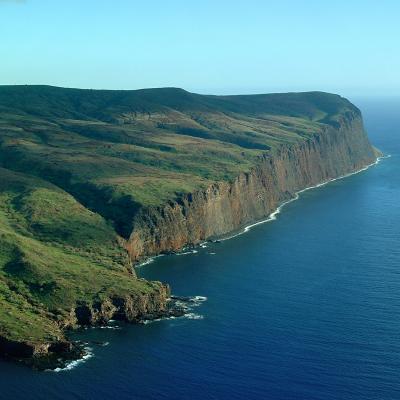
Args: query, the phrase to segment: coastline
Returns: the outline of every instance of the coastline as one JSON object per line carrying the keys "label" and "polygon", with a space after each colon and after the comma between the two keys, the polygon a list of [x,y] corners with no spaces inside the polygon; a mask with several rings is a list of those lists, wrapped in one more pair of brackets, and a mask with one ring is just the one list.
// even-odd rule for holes
{"label": "coastline", "polygon": [[[200,306],[204,302],[208,300],[207,297],[198,295],[187,297],[171,295],[169,300],[172,304],[171,312],[170,314],[153,318],[149,315],[147,319],[140,320],[137,323],[141,325],[146,325],[164,320],[173,320],[179,318],[184,318],[192,320],[200,320],[204,318],[202,315],[195,312],[196,308]],[[79,358],[72,358],[63,360],[59,359],[59,362],[54,364],[54,367],[47,365],[47,367],[37,369],[47,372],[53,372],[57,373],[62,372],[69,371],[84,363],[89,359],[94,357],[94,345],[106,346],[110,342],[101,343],[93,341],[91,342],[82,342],[78,341],[74,344],[80,346],[82,353]],[[123,329],[120,325],[114,325],[115,320],[110,320],[107,325],[101,326],[92,326],[91,329],[112,329],[116,330]]]}
{"label": "coastline", "polygon": [[[238,232],[227,237],[222,237],[215,240],[209,240],[192,247],[187,247],[178,252],[167,254],[161,254],[147,258],[141,263],[133,267],[138,268],[154,262],[157,258],[168,255],[185,255],[194,254],[198,252],[197,248],[206,248],[208,243],[225,241],[244,234],[256,226],[276,220],[277,216],[286,205],[300,198],[301,193],[313,189],[324,186],[334,181],[343,179],[362,172],[378,164],[383,159],[391,157],[391,155],[378,156],[375,161],[358,170],[346,174],[297,191],[291,199],[283,202],[272,212],[264,219],[245,226]],[[83,363],[94,356],[93,347],[81,346],[82,357],[65,359],[60,363],[60,359],[53,368],[48,365],[44,368],[38,368],[50,372],[62,372],[71,370]],[[185,317],[189,319],[202,319],[202,316],[194,313],[192,307],[182,306],[182,303],[188,300],[171,294],[170,300],[176,303],[181,312],[174,315],[159,316],[155,318],[146,319],[140,322],[145,325],[149,323],[171,318]],[[207,300],[201,296],[194,296],[194,298],[200,298],[199,302],[194,302],[196,307],[201,302]],[[193,301],[191,298],[189,302]]]}
{"label": "coastline", "polygon": [[286,205],[299,199],[301,194],[301,193],[327,185],[332,182],[344,179],[353,175],[359,174],[380,163],[381,160],[392,157],[388,154],[386,155],[378,156],[375,161],[355,171],[328,180],[315,185],[310,186],[295,192],[294,197],[291,198],[283,202],[272,212],[264,219],[252,223],[244,226],[235,233],[228,236],[223,236],[219,237],[214,240],[208,240],[192,247],[183,247],[180,251],[171,253],[163,253],[153,256],[148,257],[146,258],[136,265],[134,265],[134,269],[143,267],[152,263],[158,258],[170,255],[188,255],[197,253],[196,248],[202,248],[206,247],[207,243],[226,241],[242,235],[250,231],[253,227],[270,222],[275,221],[277,216]]}
{"label": "coastline", "polygon": [[226,241],[241,235],[249,231],[254,227],[262,224],[276,220],[277,218],[276,216],[280,213],[284,206],[299,199],[301,193],[317,188],[327,185],[332,182],[344,179],[353,175],[355,175],[365,171],[372,167],[377,165],[383,159],[392,157],[389,153],[388,155],[380,156],[376,158],[375,162],[372,163],[356,171],[348,173],[339,177],[330,179],[321,183],[307,187],[296,192],[295,193],[294,197],[280,204],[267,218],[248,225],[244,227],[237,233],[228,237],[217,239],[220,241]]}
{"label": "coastline", "polygon": [[[236,237],[248,232],[256,226],[269,222],[275,221],[277,216],[286,205],[300,198],[301,193],[313,189],[324,186],[334,181],[343,179],[362,172],[380,163],[381,160],[391,157],[391,155],[378,156],[374,162],[360,169],[315,185],[310,186],[295,192],[294,197],[280,204],[267,218],[245,226],[239,232],[227,237],[222,237],[216,240],[219,242],[225,241]],[[172,315],[151,319],[141,321],[144,325],[165,319],[172,319],[180,317],[185,317],[189,319],[200,319],[204,318],[200,315],[193,313],[193,308],[183,304],[186,302],[192,302],[196,308],[202,302],[208,300],[199,295],[192,298],[184,298],[177,296],[171,295],[170,299],[177,302],[179,307],[183,307],[184,313],[180,315]],[[62,372],[71,370],[85,362],[94,356],[93,347],[82,346],[83,354],[80,358],[67,361],[61,368],[58,364],[55,368],[48,368],[44,371],[53,372]],[[192,248],[183,248],[182,251],[171,254],[180,255],[187,255],[197,253],[196,247],[205,248],[210,241],[205,241]],[[149,258],[140,263],[133,268],[139,268],[153,262],[158,258],[169,254],[160,254]],[[192,299],[196,299],[195,303]]]}

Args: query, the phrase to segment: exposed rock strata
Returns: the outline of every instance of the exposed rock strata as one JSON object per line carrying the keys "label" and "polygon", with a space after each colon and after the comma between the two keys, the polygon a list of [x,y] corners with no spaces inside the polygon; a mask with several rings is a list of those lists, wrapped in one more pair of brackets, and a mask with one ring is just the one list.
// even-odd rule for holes
{"label": "exposed rock strata", "polygon": [[121,297],[117,296],[100,301],[92,304],[80,303],[72,312],[71,318],[67,319],[64,323],[64,327],[70,327],[90,325],[105,325],[110,319],[121,320],[129,322],[138,322],[145,319],[157,318],[167,314],[170,310],[168,306],[170,291],[168,286],[160,284],[158,289],[146,294],[135,296],[131,296]]}
{"label": "exposed rock strata", "polygon": [[[73,329],[83,326],[99,326],[104,325],[112,319],[133,322],[170,316],[171,315],[178,316],[182,315],[182,310],[174,306],[174,302],[170,300],[170,290],[168,285],[159,283],[152,291],[138,295],[128,295],[124,297],[116,296],[98,301],[92,304],[82,302],[71,309],[67,316],[58,323],[63,330]],[[84,354],[83,348],[77,344],[71,342],[64,337],[50,342],[34,343],[12,341],[0,335],[0,354],[5,358],[17,360],[39,369],[55,368],[64,366],[66,361],[78,358]]]}
{"label": "exposed rock strata", "polygon": [[195,245],[202,241],[234,231],[247,224],[266,217],[283,201],[293,197],[296,191],[357,170],[373,162],[377,156],[364,131],[361,114],[355,111],[346,113],[336,125],[325,125],[324,131],[294,145],[282,147],[273,154],[266,154],[260,158],[258,165],[249,172],[240,174],[232,183],[220,182],[213,184],[204,191],[198,191],[184,196],[161,207],[144,208],[135,216],[132,233],[126,245],[131,258],[135,262],[147,256],[176,251],[187,245]]}
{"label": "exposed rock strata", "polygon": [[[127,249],[132,261],[136,262],[145,257],[163,253],[176,251],[187,245],[195,245],[202,241],[220,236],[236,230],[251,222],[265,218],[283,201],[293,197],[296,191],[357,170],[373,162],[377,156],[377,152],[370,144],[364,131],[361,116],[357,111],[346,113],[337,125],[326,125],[324,131],[294,145],[283,146],[272,154],[268,153],[259,158],[259,163],[250,172],[241,174],[232,182],[218,182],[203,190],[188,194],[161,207],[143,208],[135,215],[132,234],[126,244]],[[77,304],[59,324],[63,330],[89,325],[93,326],[106,324],[110,319],[138,322],[170,315],[181,315],[182,311],[172,306],[169,287],[160,283],[158,287],[148,293],[123,297],[115,296],[90,304],[84,302]],[[13,359],[20,359],[41,369],[62,365],[66,359],[73,359],[82,355],[82,349],[63,338],[47,343],[23,343],[10,341],[0,336],[0,354]]]}

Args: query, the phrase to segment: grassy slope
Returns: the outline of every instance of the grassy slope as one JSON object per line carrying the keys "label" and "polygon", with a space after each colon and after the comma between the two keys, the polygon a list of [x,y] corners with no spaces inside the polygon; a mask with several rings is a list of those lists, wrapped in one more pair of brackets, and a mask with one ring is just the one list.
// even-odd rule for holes
{"label": "grassy slope", "polygon": [[128,271],[128,262],[126,255],[118,244],[117,235],[101,216],[86,209],[71,196],[58,188],[37,178],[3,169],[0,170],[0,334],[10,339],[37,342],[48,341],[63,335],[54,321],[65,318],[72,307],[79,301],[89,302],[116,294],[148,292],[152,288],[152,284],[134,278]]}
{"label": "grassy slope", "polygon": [[41,341],[63,335],[54,320],[64,318],[69,309],[79,300],[89,301],[110,294],[151,290],[153,284],[134,279],[127,271],[128,262],[116,231],[123,236],[129,236],[132,217],[140,207],[160,204],[219,180],[229,180],[252,167],[260,154],[273,151],[281,145],[301,141],[322,130],[325,124],[336,124],[341,115],[357,111],[350,103],[338,96],[321,93],[282,94],[249,96],[201,96],[178,89],[156,89],[133,91],[101,91],[66,89],[43,86],[1,86],[0,94],[0,334],[19,340]]}
{"label": "grassy slope", "polygon": [[231,180],[241,172],[250,170],[261,153],[271,151],[283,144],[298,142],[322,130],[324,123],[334,124],[339,115],[354,111],[354,106],[338,96],[321,93],[309,93],[242,96],[201,96],[178,89],[155,89],[132,91],[101,91],[66,89],[42,86],[2,86],[0,90],[0,166],[22,172],[28,171],[66,190],[87,207],[114,222],[116,230],[125,237],[130,233],[130,220],[139,207],[160,204],[219,180]]}

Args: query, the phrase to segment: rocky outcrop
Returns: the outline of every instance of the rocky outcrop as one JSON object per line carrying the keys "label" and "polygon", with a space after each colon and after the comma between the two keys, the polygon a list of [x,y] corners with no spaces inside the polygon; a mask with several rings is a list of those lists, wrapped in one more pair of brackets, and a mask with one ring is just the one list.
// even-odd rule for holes
{"label": "rocky outcrop", "polygon": [[[138,322],[171,316],[182,316],[185,311],[175,304],[174,300],[170,298],[170,286],[157,282],[153,282],[153,287],[146,293],[107,297],[92,303],[81,302],[74,307],[59,323],[60,328],[64,331],[84,326],[97,326],[106,325],[111,319],[132,322]],[[52,369],[65,366],[66,362],[80,358],[86,353],[80,343],[74,343],[63,337],[50,342],[21,342],[8,339],[0,335],[0,354],[3,358],[20,361],[37,369]]]}
{"label": "rocky outcrop", "polygon": [[159,318],[163,316],[167,316],[172,310],[170,304],[170,290],[168,285],[164,285],[160,283],[158,287],[148,293],[137,295],[115,296],[90,304],[81,301],[71,313],[70,318],[64,321],[64,328],[79,326],[89,326],[103,325],[112,320],[121,320],[129,322],[139,322],[143,320]]}
{"label": "rocky outcrop", "polygon": [[62,341],[55,343],[34,343],[13,341],[3,337],[0,337],[0,350],[3,355],[10,358],[24,358],[38,356],[52,352],[70,351],[72,348],[72,344],[67,341]]}
{"label": "rocky outcrop", "polygon": [[186,195],[161,207],[142,208],[134,217],[133,230],[127,243],[127,249],[133,262],[159,253],[176,251],[187,245],[195,245],[202,241],[234,231],[251,222],[265,218],[283,201],[293,197],[297,191],[305,188],[357,170],[375,161],[377,154],[369,142],[364,130],[361,115],[358,110],[342,114],[339,120],[323,127],[322,131],[292,145],[283,146],[273,152],[264,154],[256,165],[250,172],[241,174],[232,182],[218,182],[203,190]]}
{"label": "rocky outcrop", "polygon": [[[355,110],[348,111],[337,120],[321,126],[321,130],[291,145],[284,145],[259,157],[258,163],[248,172],[241,174],[231,182],[217,182],[211,185],[205,190],[199,190],[182,196],[162,206],[142,208],[134,216],[132,233],[125,244],[132,261],[136,262],[146,257],[179,250],[185,246],[195,245],[202,241],[222,236],[252,222],[265,218],[282,202],[294,197],[297,191],[360,169],[374,162],[378,154],[369,142],[364,130],[360,113]],[[177,316],[184,314],[184,310],[175,304],[168,285],[154,283],[147,291],[110,295],[95,301],[80,301],[58,323],[62,331],[83,326],[95,326],[107,324],[111,319],[138,322],[172,315]],[[72,343],[63,337],[52,342],[44,343],[15,342],[0,335],[0,355],[10,358],[21,360],[40,369],[52,368],[62,366],[65,360],[74,359],[83,355],[83,349],[78,345]]]}
{"label": "rocky outcrop", "polygon": [[53,342],[42,342],[38,343],[32,342],[21,342],[8,339],[4,337],[0,336],[0,353],[3,359],[16,360],[40,370],[65,366],[66,361],[77,359],[84,355],[84,351],[80,346],[65,339]]}

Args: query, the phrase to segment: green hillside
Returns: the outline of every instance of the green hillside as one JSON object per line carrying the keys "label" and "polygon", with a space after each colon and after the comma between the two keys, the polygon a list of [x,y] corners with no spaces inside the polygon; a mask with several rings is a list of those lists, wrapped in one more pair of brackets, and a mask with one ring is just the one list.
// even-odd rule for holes
{"label": "green hillside", "polygon": [[39,341],[54,340],[64,335],[56,322],[65,318],[78,301],[91,303],[105,295],[149,292],[158,284],[136,279],[130,271],[131,267],[123,246],[123,238],[129,237],[133,217],[140,207],[159,205],[217,181],[230,181],[241,172],[250,170],[262,153],[273,153],[279,146],[305,140],[330,125],[335,125],[344,115],[358,113],[357,109],[346,100],[338,96],[319,92],[244,96],[211,96],[199,95],[173,88],[130,91],[110,91],[67,89],[45,86],[0,86],[0,336],[19,341]]}
{"label": "green hillside", "polygon": [[203,96],[172,88],[129,91],[101,91],[57,88],[44,86],[2,86],[0,90],[0,166],[39,177],[58,186],[72,195],[85,206],[112,221],[117,232],[123,236],[129,235],[131,218],[140,206],[162,204],[171,199],[205,186],[214,181],[231,180],[243,171],[248,171],[262,152],[273,151],[283,143],[291,143],[302,140],[320,131],[324,124],[335,124],[340,115],[356,110],[349,102],[338,96],[318,92],[245,96]]}
{"label": "green hillside", "polygon": [[152,289],[152,284],[137,280],[131,275],[127,257],[119,243],[117,235],[102,217],[86,209],[67,193],[56,187],[39,179],[0,168],[0,335],[17,340],[39,341],[62,337],[62,333],[55,322],[67,317],[69,312],[78,301],[86,301],[90,304],[94,301],[117,294],[145,292]]}

